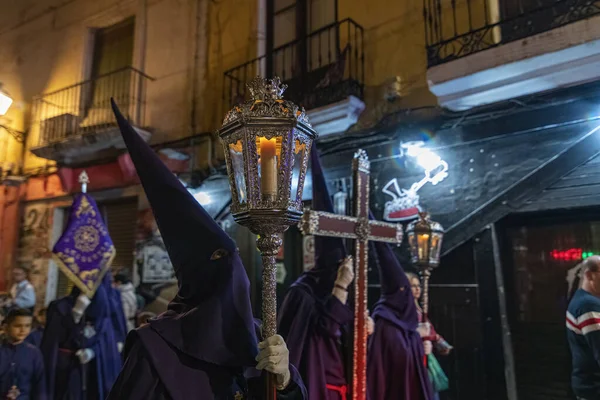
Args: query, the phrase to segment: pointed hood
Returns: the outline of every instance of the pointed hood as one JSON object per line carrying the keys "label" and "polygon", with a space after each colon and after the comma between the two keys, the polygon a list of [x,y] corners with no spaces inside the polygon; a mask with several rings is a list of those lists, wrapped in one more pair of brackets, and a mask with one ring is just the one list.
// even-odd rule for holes
{"label": "pointed hood", "polygon": [[381,242],[370,242],[370,249],[375,253],[376,259],[380,274],[381,293],[373,314],[389,320],[393,323],[402,328],[412,330],[416,329],[418,322],[418,315],[416,305],[411,290],[410,283],[393,250],[389,244]]}
{"label": "pointed hood", "polygon": [[[343,240],[338,238],[319,236],[314,236],[314,243],[315,265],[313,269],[302,274],[295,284],[301,284],[307,286],[317,297],[321,298],[330,293],[333,288],[337,274],[338,267],[340,262],[347,255]],[[311,151],[312,187],[313,193],[312,208],[317,211],[334,212],[332,201],[328,191],[326,182],[316,147],[314,145]]]}
{"label": "pointed hood", "polygon": [[177,296],[169,305],[168,311],[151,322],[152,328],[170,344],[189,356],[218,365],[235,367],[256,365],[254,358],[257,353],[257,340],[250,303],[249,282],[234,241],[228,236],[142,139],[126,120],[112,100],[112,106],[124,140],[148,198],[164,242],[175,270],[179,288]]}

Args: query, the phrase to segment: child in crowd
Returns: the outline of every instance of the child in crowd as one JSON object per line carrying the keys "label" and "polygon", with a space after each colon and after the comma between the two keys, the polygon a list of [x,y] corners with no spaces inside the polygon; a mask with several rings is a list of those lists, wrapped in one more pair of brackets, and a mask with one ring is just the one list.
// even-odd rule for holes
{"label": "child in crowd", "polygon": [[39,348],[41,343],[46,323],[46,308],[41,308],[36,314],[33,326],[31,332],[25,341]]}
{"label": "child in crowd", "polygon": [[24,341],[30,333],[33,317],[28,309],[17,308],[10,311],[4,321],[4,327],[5,333],[0,342],[0,398],[10,400],[46,400],[46,395],[43,359],[39,349]]}

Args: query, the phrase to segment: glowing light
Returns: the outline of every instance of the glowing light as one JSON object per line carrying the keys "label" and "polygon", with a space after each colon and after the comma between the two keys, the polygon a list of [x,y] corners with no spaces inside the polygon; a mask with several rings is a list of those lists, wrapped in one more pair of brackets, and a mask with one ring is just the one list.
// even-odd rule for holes
{"label": "glowing light", "polygon": [[555,260],[562,261],[579,261],[595,255],[596,255],[596,252],[590,251],[585,251],[581,248],[571,248],[565,250],[553,249],[550,253],[551,258]]}
{"label": "glowing light", "polygon": [[0,86],[0,116],[2,116],[6,114],[11,105],[13,101],[13,99],[6,93],[2,91]]}
{"label": "glowing light", "polygon": [[210,204],[212,201],[211,196],[205,192],[201,191],[198,192],[194,194],[194,198],[202,205],[204,206]]}

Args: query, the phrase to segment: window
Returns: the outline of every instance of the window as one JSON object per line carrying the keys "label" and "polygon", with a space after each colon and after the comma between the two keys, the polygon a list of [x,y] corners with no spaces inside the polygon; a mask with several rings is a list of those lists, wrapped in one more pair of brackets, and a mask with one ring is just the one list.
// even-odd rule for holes
{"label": "window", "polygon": [[287,81],[304,73],[329,65],[335,61],[338,51],[336,44],[338,35],[337,27],[333,26],[337,18],[337,0],[267,0],[268,14],[267,44],[271,62],[272,73],[266,75],[276,75]]}
{"label": "window", "polygon": [[101,125],[113,122],[110,110],[110,98],[114,97],[124,113],[131,115],[132,99],[132,89],[131,68],[133,60],[135,18],[130,18],[115,25],[97,30],[94,35],[94,45],[90,79],[87,84],[83,86],[82,90],[84,109],[82,114],[85,118],[82,124],[83,128],[91,128],[96,129]]}

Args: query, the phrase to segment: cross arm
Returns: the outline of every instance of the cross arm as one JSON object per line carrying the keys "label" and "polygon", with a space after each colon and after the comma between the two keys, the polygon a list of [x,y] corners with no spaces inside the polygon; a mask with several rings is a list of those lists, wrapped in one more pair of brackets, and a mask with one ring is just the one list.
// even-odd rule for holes
{"label": "cross arm", "polygon": [[392,243],[399,245],[402,241],[403,233],[402,225],[373,220],[363,221],[355,217],[336,214],[327,212],[309,210],[304,213],[300,223],[300,229],[304,235],[309,235],[335,237]]}

